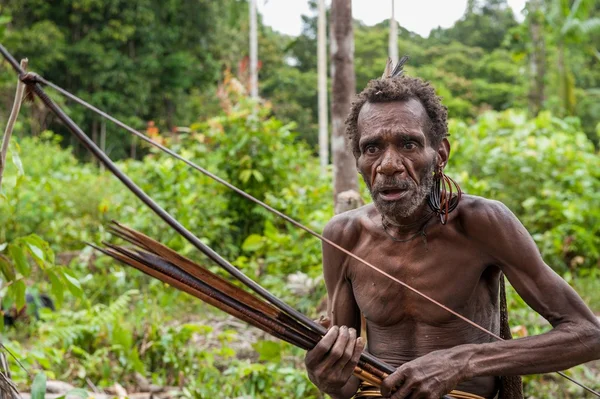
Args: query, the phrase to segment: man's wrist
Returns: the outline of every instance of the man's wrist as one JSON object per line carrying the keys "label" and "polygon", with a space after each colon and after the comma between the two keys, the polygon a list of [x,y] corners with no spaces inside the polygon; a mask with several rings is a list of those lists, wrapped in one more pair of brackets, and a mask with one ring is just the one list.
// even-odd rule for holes
{"label": "man's wrist", "polygon": [[465,344],[451,349],[456,352],[454,355],[455,359],[461,370],[461,381],[469,380],[477,376],[477,370],[476,363],[477,357],[479,353],[480,345],[474,344]]}
{"label": "man's wrist", "polygon": [[333,390],[329,392],[322,391],[322,393],[324,393],[330,397],[332,399],[348,399],[352,397],[352,395],[348,396],[348,395],[344,390],[344,386],[339,389]]}
{"label": "man's wrist", "polygon": [[343,386],[338,389],[333,390],[330,392],[322,392],[329,396],[333,399],[349,399],[353,397],[356,393],[360,384],[360,380],[355,376],[351,376],[344,386]]}

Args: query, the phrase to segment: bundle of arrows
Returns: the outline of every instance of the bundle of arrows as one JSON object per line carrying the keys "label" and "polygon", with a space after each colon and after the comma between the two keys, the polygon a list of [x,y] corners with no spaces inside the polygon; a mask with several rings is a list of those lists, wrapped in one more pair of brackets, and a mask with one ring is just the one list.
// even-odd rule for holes
{"label": "bundle of arrows", "polygon": [[[285,311],[242,289],[207,269],[147,236],[139,232],[113,221],[109,226],[109,232],[130,244],[125,246],[104,242],[104,248],[89,244],[103,253],[117,260],[165,283],[177,289],[187,293],[275,337],[306,350],[312,349],[323,336],[323,330],[307,325]],[[389,373],[363,357],[353,372],[358,378],[378,386]]]}

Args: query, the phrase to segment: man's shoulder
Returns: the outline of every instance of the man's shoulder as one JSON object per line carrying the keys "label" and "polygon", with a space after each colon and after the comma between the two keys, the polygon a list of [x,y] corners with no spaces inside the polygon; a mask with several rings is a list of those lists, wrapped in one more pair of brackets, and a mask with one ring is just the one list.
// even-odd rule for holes
{"label": "man's shoulder", "polygon": [[506,205],[500,201],[479,196],[473,195],[465,195],[464,193],[461,199],[459,208],[461,216],[481,216],[490,213],[500,213],[511,212]]}
{"label": "man's shoulder", "polygon": [[463,195],[458,208],[458,215],[459,221],[465,232],[469,235],[477,235],[482,231],[488,231],[493,228],[500,228],[503,224],[513,222],[515,217],[508,207],[500,201],[473,195]]}
{"label": "man's shoulder", "polygon": [[346,245],[353,243],[357,240],[366,223],[373,216],[376,211],[373,204],[367,204],[367,205],[341,213],[333,217],[327,224],[324,229],[323,234],[324,237],[338,243]]}

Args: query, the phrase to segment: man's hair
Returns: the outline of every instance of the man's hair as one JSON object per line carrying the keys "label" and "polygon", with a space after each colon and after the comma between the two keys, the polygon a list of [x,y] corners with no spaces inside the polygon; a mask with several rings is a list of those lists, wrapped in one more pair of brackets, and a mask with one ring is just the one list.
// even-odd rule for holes
{"label": "man's hair", "polygon": [[367,86],[357,97],[351,106],[351,110],[346,120],[346,133],[352,150],[356,159],[360,156],[359,142],[358,117],[362,106],[367,102],[373,103],[399,101],[407,101],[411,99],[416,99],[422,104],[429,118],[426,130],[433,147],[437,147],[448,134],[447,121],[447,108],[441,104],[441,98],[437,96],[433,87],[428,83],[419,78],[402,76],[393,78],[384,78],[371,80]]}

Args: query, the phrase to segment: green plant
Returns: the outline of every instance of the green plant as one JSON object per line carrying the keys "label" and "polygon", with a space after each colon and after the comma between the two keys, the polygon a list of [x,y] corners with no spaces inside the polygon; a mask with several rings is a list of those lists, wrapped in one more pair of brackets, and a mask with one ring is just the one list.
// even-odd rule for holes
{"label": "green plant", "polygon": [[509,110],[501,113],[489,112],[479,117],[476,123],[470,126],[460,121],[452,121],[449,128],[452,135],[451,175],[457,178],[466,192],[502,201],[518,216],[531,233],[548,263],[554,268],[562,272],[584,268],[595,268],[600,259],[600,159],[593,145],[582,131],[576,119],[559,119],[544,111],[531,120],[522,112]]}

